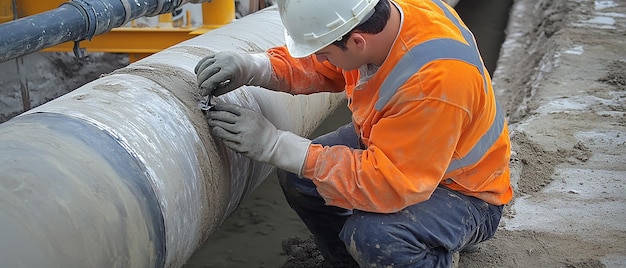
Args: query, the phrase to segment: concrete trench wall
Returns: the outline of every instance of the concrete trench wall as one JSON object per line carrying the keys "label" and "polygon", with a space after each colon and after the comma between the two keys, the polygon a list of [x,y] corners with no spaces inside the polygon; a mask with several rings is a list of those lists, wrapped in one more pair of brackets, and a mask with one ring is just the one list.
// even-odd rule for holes
{"label": "concrete trench wall", "polygon": [[500,267],[553,267],[558,266],[581,267],[622,267],[626,265],[625,231],[626,211],[624,185],[626,158],[624,113],[625,109],[626,47],[624,40],[626,25],[626,2],[607,0],[552,1],[516,0],[512,10],[507,33],[493,81],[497,97],[507,112],[512,140],[512,182],[516,191],[516,196],[501,223],[500,239],[495,239],[488,249],[473,257],[475,267],[488,264]]}
{"label": "concrete trench wall", "polygon": [[[6,265],[13,267],[180,267],[237,206],[271,171],[271,166],[251,161],[234,153],[212,139],[202,113],[197,107],[198,98],[193,70],[197,62],[208,52],[230,50],[248,52],[258,52],[283,43],[283,29],[276,9],[271,8],[246,17],[231,24],[165,50],[87,84],[63,96],[18,116],[0,125],[0,224],[0,257]],[[309,96],[293,96],[253,87],[245,87],[214,100],[236,103],[261,112],[279,128],[305,136],[311,133],[319,124],[344,99],[342,94],[317,94]]]}

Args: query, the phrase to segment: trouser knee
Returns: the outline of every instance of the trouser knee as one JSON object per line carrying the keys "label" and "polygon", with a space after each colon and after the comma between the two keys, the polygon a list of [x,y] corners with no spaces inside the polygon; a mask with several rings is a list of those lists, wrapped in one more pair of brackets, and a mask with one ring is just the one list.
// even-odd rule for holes
{"label": "trouser knee", "polygon": [[319,195],[313,182],[305,178],[298,177],[296,174],[280,170],[277,171],[277,176],[285,197],[292,207],[297,203],[306,202],[310,202],[309,198],[310,199],[322,199]]}
{"label": "trouser knee", "polygon": [[[410,247],[410,243],[406,240],[413,240],[412,235],[408,230],[404,230],[396,225],[389,225],[372,215],[367,213],[355,212],[345,223],[339,237],[346,245],[347,250],[357,262],[363,266],[368,267],[370,266],[383,267],[398,265],[398,261],[406,258],[403,251],[398,249]],[[420,249],[414,247],[411,251],[419,255]],[[406,267],[402,265],[398,267]]]}

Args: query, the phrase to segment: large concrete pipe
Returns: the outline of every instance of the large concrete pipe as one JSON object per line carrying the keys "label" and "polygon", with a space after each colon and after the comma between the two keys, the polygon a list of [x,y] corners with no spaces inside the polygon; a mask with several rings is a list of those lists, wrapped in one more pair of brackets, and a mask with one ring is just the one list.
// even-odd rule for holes
{"label": "large concrete pipe", "polygon": [[[160,52],[85,85],[59,98],[0,124],[0,256],[4,267],[180,267],[238,205],[271,171],[271,166],[251,161],[229,150],[211,137],[203,114],[198,108],[194,67],[203,56],[212,51],[259,52],[273,46],[283,44],[283,30],[276,8],[270,8],[246,17],[233,23]],[[343,94],[316,94],[308,96],[293,96],[253,87],[245,87],[215,99],[219,102],[233,102],[261,112],[279,128],[307,136],[342,101]]]}
{"label": "large concrete pipe", "polygon": [[153,16],[172,12],[177,8],[188,2],[194,3],[207,2],[212,0],[145,0],[141,1],[121,0],[72,0],[63,4],[56,9],[30,16],[6,23],[0,24],[0,63],[20,56],[69,41],[76,41],[89,40],[94,36],[108,32],[114,28],[119,27],[134,19],[146,16]]}

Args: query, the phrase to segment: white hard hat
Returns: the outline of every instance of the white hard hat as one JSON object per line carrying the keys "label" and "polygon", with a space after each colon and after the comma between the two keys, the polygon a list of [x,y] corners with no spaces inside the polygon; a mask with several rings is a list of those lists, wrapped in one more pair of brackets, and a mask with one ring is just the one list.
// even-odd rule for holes
{"label": "white hard hat", "polygon": [[370,16],[379,0],[278,0],[278,7],[282,22],[285,28],[285,39],[287,47],[291,55],[296,58],[305,57],[310,55],[338,40]]}

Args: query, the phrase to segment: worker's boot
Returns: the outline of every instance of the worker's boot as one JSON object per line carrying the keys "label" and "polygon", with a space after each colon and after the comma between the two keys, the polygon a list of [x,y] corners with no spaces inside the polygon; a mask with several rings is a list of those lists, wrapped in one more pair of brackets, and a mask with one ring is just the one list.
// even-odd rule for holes
{"label": "worker's boot", "polygon": [[458,251],[453,253],[452,268],[459,268],[460,258],[460,253],[471,253],[476,252],[480,250],[480,248],[479,244],[469,244],[465,246]]}
{"label": "worker's boot", "polygon": [[469,244],[460,249],[460,252],[465,253],[472,253],[476,252],[480,250],[480,248],[479,244]]}

